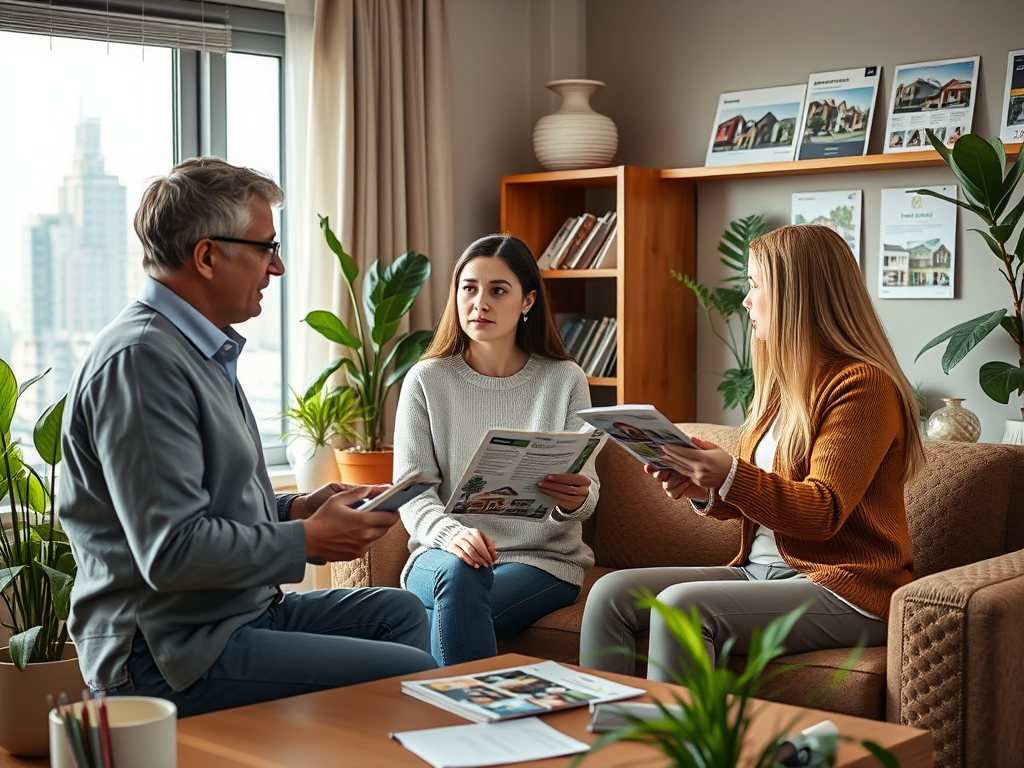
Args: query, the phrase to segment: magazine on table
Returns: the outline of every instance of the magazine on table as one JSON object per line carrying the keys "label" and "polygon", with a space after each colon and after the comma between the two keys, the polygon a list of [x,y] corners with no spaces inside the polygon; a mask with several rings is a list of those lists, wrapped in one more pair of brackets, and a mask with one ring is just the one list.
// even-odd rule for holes
{"label": "magazine on table", "polygon": [[862,190],[845,190],[843,191],[800,192],[792,193],[791,224],[813,224],[826,226],[841,235],[850,247],[859,265],[861,248]]}
{"label": "magazine on table", "polygon": [[622,405],[583,409],[577,412],[582,419],[605,433],[610,438],[643,463],[662,469],[670,468],[663,460],[663,445],[675,445],[696,449],[697,447],[690,438],[652,405]]}
{"label": "magazine on table", "polygon": [[797,160],[866,155],[881,67],[876,66],[813,74],[809,78],[805,106],[799,132],[796,156]]}
{"label": "magazine on table", "polygon": [[939,140],[951,147],[959,137],[971,131],[980,58],[976,56],[897,66],[895,71],[883,152],[890,153],[931,150],[932,146],[926,135],[926,130],[931,129]]}
{"label": "magazine on table", "polygon": [[414,681],[401,681],[402,692],[475,722],[489,722],[544,714],[569,708],[636,697],[646,693],[643,689],[627,686],[550,661],[545,661],[474,674]]}
{"label": "magazine on table", "polygon": [[540,520],[546,519],[557,502],[535,485],[549,474],[578,474],[603,443],[604,435],[597,431],[573,432],[538,432],[492,429],[486,433],[463,476],[453,488],[452,496],[445,508],[446,514],[472,516],[498,516]]}
{"label": "magazine on table", "polygon": [[1024,50],[1015,50],[1009,52],[1000,128],[1000,139],[1005,143],[1019,143],[1024,142]]}
{"label": "magazine on table", "polygon": [[708,167],[794,160],[796,143],[797,122],[801,117],[806,84],[724,93],[720,96],[705,163]]}

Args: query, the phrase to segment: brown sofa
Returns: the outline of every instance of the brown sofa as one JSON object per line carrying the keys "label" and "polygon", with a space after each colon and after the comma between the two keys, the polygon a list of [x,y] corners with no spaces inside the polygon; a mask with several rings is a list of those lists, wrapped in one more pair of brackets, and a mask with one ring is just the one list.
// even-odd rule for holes
{"label": "brown sofa", "polygon": [[[928,469],[905,492],[917,579],[893,595],[887,647],[868,648],[842,685],[816,704],[818,708],[929,729],[933,732],[935,768],[1013,768],[1024,764],[1024,640],[1024,448],[1000,445],[927,442]],[[610,443],[596,461],[602,484],[599,506],[585,529],[598,563],[589,573],[578,603],[546,617],[501,647],[502,652],[517,652],[574,663],[578,660],[579,629],[586,595],[594,580],[611,569],[644,566],[725,564],[738,549],[738,524],[699,517],[667,498],[638,462]],[[396,585],[407,554],[407,535],[399,524],[362,560],[335,565],[334,578],[336,585]],[[803,665],[786,676],[786,688],[773,698],[803,705],[811,694],[820,691],[849,654],[843,649],[786,656],[776,663]],[[734,451],[738,430],[713,424],[682,425],[685,430]]]}

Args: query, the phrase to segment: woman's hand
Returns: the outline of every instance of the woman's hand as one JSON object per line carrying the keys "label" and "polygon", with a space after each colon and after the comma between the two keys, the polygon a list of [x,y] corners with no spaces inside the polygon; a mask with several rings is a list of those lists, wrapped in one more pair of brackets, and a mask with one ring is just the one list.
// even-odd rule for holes
{"label": "woman's hand", "polygon": [[497,561],[498,554],[493,542],[486,534],[476,528],[467,528],[458,534],[450,543],[447,548],[448,552],[458,557],[467,564],[475,568],[493,566]]}
{"label": "woman's hand", "polygon": [[719,488],[727,479],[732,467],[733,456],[713,443],[694,438],[694,442],[699,449],[691,449],[675,445],[663,445],[663,453],[665,461],[673,470],[701,488],[709,490]]}
{"label": "woman's hand", "polygon": [[569,513],[575,511],[580,508],[588,496],[591,479],[583,474],[550,474],[537,484],[545,493],[555,499],[562,511]]}
{"label": "woman's hand", "polygon": [[709,498],[709,490],[699,486],[687,477],[671,469],[659,469],[649,464],[645,464],[644,468],[646,473],[652,476],[661,483],[663,488],[668,496],[675,500],[683,498],[701,502],[707,502]]}

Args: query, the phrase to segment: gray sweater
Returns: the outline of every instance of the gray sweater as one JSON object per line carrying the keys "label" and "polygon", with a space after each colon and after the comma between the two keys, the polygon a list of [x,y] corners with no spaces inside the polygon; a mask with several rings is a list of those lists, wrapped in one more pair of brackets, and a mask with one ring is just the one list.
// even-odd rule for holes
{"label": "gray sweater", "polygon": [[78,564],[69,622],[85,680],[92,687],[107,688],[126,681],[126,662],[137,627],[144,635],[161,674],[175,690],[184,690],[210,668],[223,650],[231,633],[261,615],[281,594],[276,584],[299,581],[304,572],[306,552],[304,529],[299,521],[278,522],[277,506],[264,463],[257,428],[240,388],[235,390],[218,363],[200,353],[169,320],[137,301],[125,309],[96,339],[73,379],[64,417],[64,465],[58,488],[58,509]]}
{"label": "gray sweater", "polygon": [[536,431],[578,431],[586,425],[575,412],[590,405],[589,388],[584,372],[572,361],[556,361],[534,355],[519,373],[505,378],[487,377],[473,371],[460,356],[422,361],[408,373],[401,390],[395,432],[395,479],[421,472],[442,481],[437,490],[428,491],[401,509],[402,520],[410,535],[410,558],[402,574],[403,585],[413,559],[429,548],[445,549],[454,537],[468,526],[478,528],[493,539],[499,552],[499,563],[519,562],[534,566],[578,586],[595,560],[591,549],[583,543],[581,522],[591,515],[597,503],[599,487],[592,455],[582,472],[593,481],[586,502],[572,514],[555,513],[546,521],[499,518],[461,518],[444,515],[443,508],[488,429],[494,428]]}

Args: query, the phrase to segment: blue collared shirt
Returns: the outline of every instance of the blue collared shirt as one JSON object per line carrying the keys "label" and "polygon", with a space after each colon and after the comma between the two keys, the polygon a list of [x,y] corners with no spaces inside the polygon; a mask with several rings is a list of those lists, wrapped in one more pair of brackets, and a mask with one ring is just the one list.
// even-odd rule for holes
{"label": "blue collared shirt", "polygon": [[145,275],[137,300],[166,317],[207,359],[212,359],[221,366],[233,387],[236,385],[237,360],[247,340],[229,326],[226,330],[219,329],[190,304],[153,277]]}

